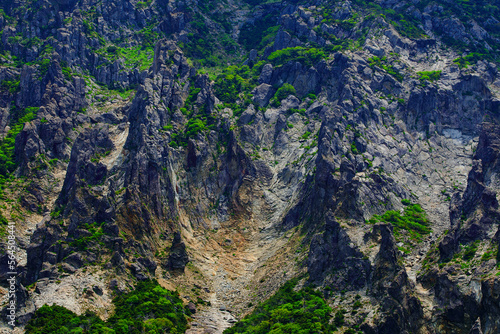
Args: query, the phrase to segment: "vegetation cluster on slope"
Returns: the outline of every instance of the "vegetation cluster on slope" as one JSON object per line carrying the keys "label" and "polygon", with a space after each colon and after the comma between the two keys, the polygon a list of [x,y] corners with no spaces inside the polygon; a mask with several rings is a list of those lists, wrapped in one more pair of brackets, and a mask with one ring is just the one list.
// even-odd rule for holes
{"label": "vegetation cluster on slope", "polygon": [[45,305],[36,311],[34,316],[26,326],[26,334],[45,334],[68,333],[81,334],[85,333],[94,334],[137,334],[184,333],[187,328],[187,316],[189,312],[185,310],[178,293],[167,290],[160,286],[156,280],[139,282],[134,290],[128,293],[120,294],[112,300],[115,307],[115,312],[107,321],[103,321],[95,314],[88,312],[79,316],[65,308],[57,305]]}
{"label": "vegetation cluster on slope", "polygon": [[321,292],[315,290],[311,287],[305,287],[297,291],[295,289],[299,279],[294,279],[284,284],[272,297],[257,306],[254,311],[232,327],[224,331],[224,334],[234,334],[238,333],[253,334],[264,334],[271,333],[275,334],[288,333],[299,333],[303,334],[324,333],[331,333],[336,330],[336,326],[330,323],[332,309],[327,304]]}
{"label": "vegetation cluster on slope", "polygon": [[406,231],[409,235],[411,240],[418,242],[422,240],[422,236],[430,233],[431,229],[429,226],[429,221],[426,213],[419,204],[413,204],[408,200],[401,201],[406,205],[402,214],[398,211],[394,210],[390,210],[381,215],[374,215],[368,222],[373,223],[383,222],[392,224],[395,230],[396,237],[400,236],[402,231]]}

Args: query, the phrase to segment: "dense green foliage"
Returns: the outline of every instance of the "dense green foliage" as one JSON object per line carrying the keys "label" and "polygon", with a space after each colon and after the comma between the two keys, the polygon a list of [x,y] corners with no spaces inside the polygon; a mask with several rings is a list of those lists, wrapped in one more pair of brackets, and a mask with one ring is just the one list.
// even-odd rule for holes
{"label": "dense green foliage", "polygon": [[[239,67],[234,65],[226,68],[215,80],[214,88],[216,96],[222,101],[224,106],[232,109],[236,118],[252,103],[250,92],[258,85],[258,78],[263,66],[267,62],[261,61],[251,67],[244,65]],[[269,62],[276,66],[283,65],[290,61],[298,61],[308,66],[312,65],[325,57],[325,53],[321,49],[297,47],[295,48],[288,48],[274,52],[268,57]],[[280,101],[290,95],[296,95],[295,88],[291,85],[286,83],[278,89],[271,103],[275,106],[280,106]]]}
{"label": "dense green foliage", "polygon": [[107,322],[115,329],[117,333],[126,333],[131,334],[147,332],[148,333],[160,333],[164,332],[177,333],[184,333],[187,327],[187,320],[185,314],[185,310],[177,292],[170,291],[163,288],[155,281],[138,282],[134,291],[126,294],[120,295],[113,300],[116,308],[115,313]]}
{"label": "dense green foliage", "polygon": [[259,62],[251,68],[246,65],[238,67],[233,65],[226,68],[215,80],[214,89],[217,96],[223,102],[224,106],[232,109],[235,116],[239,116],[248,106],[252,102],[250,93],[254,87],[256,87],[258,83],[258,78],[264,62]]}
{"label": "dense green foliage", "polygon": [[406,201],[402,204],[406,205],[402,216],[399,211],[391,210],[386,212],[382,215],[376,215],[368,221],[371,223],[384,222],[392,224],[395,229],[395,233],[397,234],[402,230],[406,230],[415,241],[420,241],[422,238],[421,234],[428,234],[432,231],[429,226],[429,221],[425,212],[419,204],[411,204]]}
{"label": "dense green foliage", "polygon": [[20,81],[18,80],[13,80],[11,81],[5,80],[0,83],[0,89],[3,90],[7,91],[11,94],[15,94],[15,93],[19,92],[20,88]]}
{"label": "dense green foliage", "polygon": [[29,107],[25,109],[17,109],[15,108],[11,109],[10,118],[11,116],[10,125],[11,127],[6,136],[0,143],[0,175],[4,176],[13,171],[16,167],[14,152],[15,144],[15,139],[17,135],[21,132],[24,127],[24,123],[29,122],[34,119],[37,112],[39,108],[35,107]]}
{"label": "dense green foliage", "polygon": [[295,87],[290,84],[285,83],[283,86],[278,89],[275,95],[275,98],[279,100],[281,100],[289,96],[289,95],[293,95],[297,93],[296,92]]}
{"label": "dense green foliage", "polygon": [[155,22],[151,23],[146,27],[140,30],[135,33],[136,36],[138,41],[140,41],[140,44],[143,49],[150,49],[154,47],[159,38],[163,36],[163,34],[160,34],[155,28]]}
{"label": "dense green foliage", "polygon": [[[189,120],[183,133],[173,133],[171,139],[172,137],[172,141],[168,144],[172,147],[176,148],[180,146],[185,147],[187,146],[188,140],[192,138],[196,138],[198,134],[213,127],[213,125],[207,125],[207,116],[198,116],[190,119]],[[210,118],[212,121],[214,120]]]}
{"label": "dense green foliage", "polygon": [[424,86],[428,81],[433,82],[439,80],[441,76],[441,72],[443,71],[423,71],[421,72],[417,72],[417,74],[419,77],[419,79]]}
{"label": "dense green foliage", "polygon": [[335,330],[335,326],[329,324],[332,309],[326,304],[321,292],[315,290],[310,287],[306,287],[298,291],[293,290],[299,280],[293,279],[280,288],[276,294],[263,303],[259,304],[251,314],[235,324],[235,326],[224,331],[225,334],[245,333],[252,334],[264,334],[271,333],[275,334],[288,333],[298,334],[319,333],[330,333]]}
{"label": "dense green foliage", "polygon": [[26,334],[90,333],[95,334],[137,334],[184,333],[187,328],[187,321],[182,301],[177,293],[162,288],[156,280],[140,282],[136,285],[135,290],[128,293],[118,295],[113,301],[116,313],[105,322],[94,314],[89,313],[79,316],[63,307],[55,305],[51,306],[45,305],[36,311],[34,316],[26,326]]}
{"label": "dense green foliage", "polygon": [[286,83],[284,85],[277,90],[272,100],[272,104],[275,106],[279,106],[280,105],[282,100],[286,98],[290,95],[295,95],[296,93],[295,87],[290,84]]}
{"label": "dense green foliage", "polygon": [[207,129],[206,121],[205,123],[202,119],[196,118],[194,118],[189,120],[187,125],[186,128],[186,135],[188,138],[192,138],[196,136],[198,133],[203,131]]}
{"label": "dense green foliage", "polygon": [[344,29],[348,30],[352,30],[359,21],[359,14],[355,13],[350,17],[347,19],[343,20],[335,19],[333,17],[334,12],[335,14],[336,9],[332,7],[328,8],[325,8],[321,13],[324,18],[321,23],[325,23],[338,25]]}
{"label": "dense green foliage", "polygon": [[127,68],[132,69],[136,68],[142,71],[148,69],[152,65],[153,59],[153,47],[138,46],[130,48],[123,48],[113,45],[100,49],[95,52],[105,57],[108,62],[99,66],[108,65],[114,62],[118,59],[123,59],[124,63]]}
{"label": "dense green foliage", "polygon": [[244,66],[240,68],[233,66],[227,68],[225,72],[216,78],[214,87],[218,97],[221,101],[228,104],[235,103],[238,99],[241,92],[247,91],[252,88],[253,84],[249,79],[252,77],[248,66]]}
{"label": "dense green foliage", "polygon": [[292,60],[303,63],[306,66],[311,66],[315,64],[326,57],[325,53],[323,50],[315,48],[295,47],[287,48],[273,52],[267,59],[275,66],[280,66],[287,63]]}
{"label": "dense green foliage", "polygon": [[73,312],[63,307],[56,305],[51,306],[45,305],[36,311],[34,316],[29,322],[26,327],[26,333],[33,334],[70,333],[90,333],[94,334],[103,333],[116,333],[109,328],[105,326],[102,320],[94,314],[87,313],[81,316],[78,316]]}
{"label": "dense green foliage", "polygon": [[192,114],[194,110],[194,104],[197,99],[199,92],[200,94],[201,88],[196,88],[192,80],[189,88],[189,92],[188,96],[185,101],[185,110],[182,110],[184,114],[188,116]]}

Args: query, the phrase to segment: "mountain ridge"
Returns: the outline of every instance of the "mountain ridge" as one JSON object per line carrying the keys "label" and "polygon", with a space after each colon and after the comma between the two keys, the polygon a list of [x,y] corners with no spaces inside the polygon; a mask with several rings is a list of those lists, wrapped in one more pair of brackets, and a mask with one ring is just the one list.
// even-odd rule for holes
{"label": "mountain ridge", "polygon": [[[91,310],[107,322],[115,308],[113,300],[133,291],[136,282],[155,278],[165,288],[178,290],[185,304],[190,305],[188,333],[220,332],[255,311],[296,277],[300,299],[315,300],[314,293],[323,295],[332,331],[375,333],[469,333],[472,327],[487,334],[498,331],[496,285],[498,243],[496,167],[499,87],[497,64],[498,8],[495,1],[484,11],[481,2],[301,1],[270,2],[216,1],[37,1],[1,3],[2,49],[0,75],[2,210],[6,220],[17,222],[17,242],[22,250],[19,260],[18,331],[46,304],[56,303],[79,315]],[[131,328],[165,330],[171,324],[145,321]],[[245,330],[245,319],[233,328]]]}

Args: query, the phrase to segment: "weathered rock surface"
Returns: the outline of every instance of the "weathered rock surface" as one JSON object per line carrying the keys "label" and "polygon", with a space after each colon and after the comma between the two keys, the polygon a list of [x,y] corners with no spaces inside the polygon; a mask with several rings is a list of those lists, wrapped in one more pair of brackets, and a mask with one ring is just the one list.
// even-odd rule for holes
{"label": "weathered rock surface", "polygon": [[172,245],[168,259],[168,262],[166,263],[166,267],[171,270],[180,270],[184,271],[184,269],[189,260],[188,254],[186,252],[186,248],[185,244],[181,241],[181,237],[179,232],[175,232],[173,241]]}
{"label": "weathered rock surface", "polygon": [[[334,310],[349,308],[345,324],[368,333],[498,333],[500,326],[498,255],[500,242],[499,221],[500,79],[495,63],[463,57],[444,47],[447,38],[464,41],[469,49],[482,44],[487,51],[499,41],[488,27],[499,25],[495,16],[481,22],[448,15],[442,3],[379,1],[376,7],[404,13],[419,22],[420,38],[404,35],[389,13],[368,18],[355,2],[266,3],[249,8],[234,0],[221,4],[169,1],[38,1],[32,8],[23,0],[1,5],[0,110],[0,137],[5,139],[20,112],[35,111],[14,140],[15,181],[9,181],[2,213],[18,223],[17,241],[20,246],[18,308],[20,323],[24,325],[41,305],[57,303],[79,314],[91,309],[104,318],[110,316],[113,293],[130,289],[135,281],[156,278],[167,288],[178,288],[194,318],[188,333],[221,333],[291,278],[308,273],[307,283],[318,285]],[[213,54],[232,55],[218,64],[241,57],[247,48],[246,66],[237,70],[242,91],[230,97],[235,103],[221,103],[222,94],[211,76],[196,69],[219,59]],[[384,223],[371,224],[370,218],[390,210],[403,211],[407,202],[420,204],[427,212],[432,232],[415,239],[411,233]],[[240,40],[246,28],[267,27],[257,44]],[[273,98],[285,82],[296,89],[279,101]],[[441,71],[435,80],[422,79],[424,71]],[[212,32],[227,42],[211,45]],[[212,52],[214,57],[198,58],[201,51]],[[287,60],[287,52],[303,52]],[[8,268],[0,263],[0,279]]]}

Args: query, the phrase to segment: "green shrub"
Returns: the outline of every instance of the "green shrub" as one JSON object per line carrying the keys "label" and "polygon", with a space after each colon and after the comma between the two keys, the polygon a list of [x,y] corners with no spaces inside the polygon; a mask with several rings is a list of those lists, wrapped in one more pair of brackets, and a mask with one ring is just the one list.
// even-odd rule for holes
{"label": "green shrub", "polygon": [[352,142],[350,146],[351,148],[351,152],[356,155],[357,154],[359,153],[357,148],[355,142]]}
{"label": "green shrub", "polygon": [[247,84],[245,80],[238,74],[234,75],[235,74],[226,74],[228,75],[218,77],[215,82],[215,90],[218,98],[223,102],[228,103],[232,103],[236,102],[237,98],[243,87]]}
{"label": "green shrub", "polygon": [[231,108],[233,111],[233,115],[237,117],[252,103],[250,91],[257,86],[260,72],[265,63],[264,60],[255,64],[250,70],[250,67],[246,65],[240,66],[230,66],[225,69],[222,74],[218,75],[215,81],[214,88],[216,96],[224,103],[224,107]]}
{"label": "green shrub", "polygon": [[204,17],[200,13],[196,13],[193,18],[193,21],[190,22],[191,29],[190,30],[191,32],[187,34],[188,40],[186,43],[179,43],[180,46],[188,57],[195,59],[199,61],[203,64],[216,52],[216,40],[212,34],[206,34],[209,30]]}
{"label": "green shrub", "polygon": [[406,206],[402,215],[399,211],[391,210],[386,212],[382,215],[375,215],[370,221],[370,223],[383,222],[390,223],[394,226],[396,234],[400,230],[404,230],[408,231],[413,239],[420,242],[422,238],[422,234],[428,234],[432,231],[429,226],[429,222],[426,214],[419,204],[405,204]]}
{"label": "green shrub", "polygon": [[39,80],[41,80],[45,77],[48,72],[48,71],[50,64],[50,59],[43,59],[38,62],[39,68],[39,74],[40,72]]}
{"label": "green shrub", "polygon": [[128,327],[128,332],[122,333],[142,333],[146,327],[150,328],[154,326],[165,332],[180,333],[184,333],[187,328],[187,321],[182,301],[179,297],[178,293],[167,290],[163,288],[154,280],[152,281],[138,282],[134,291],[126,294],[120,295],[113,300],[115,307],[115,314],[109,318],[107,322],[117,333],[121,333],[116,327]]}
{"label": "green shrub", "polygon": [[263,63],[256,65],[251,69],[245,65],[240,67],[236,66],[230,66],[224,70],[224,72],[215,79],[214,89],[217,96],[222,102],[229,104],[234,103],[238,100],[241,100],[241,96],[248,96],[249,92],[256,86],[260,70],[263,65]]}
{"label": "green shrub", "polygon": [[469,244],[464,248],[465,250],[462,258],[463,258],[464,261],[469,261],[474,258],[475,255],[477,251],[477,249],[479,245],[479,241],[475,241],[475,242]]}
{"label": "green shrub", "polygon": [[150,3],[151,5],[152,0],[149,0],[145,1],[141,1],[137,2],[136,7],[136,8],[140,9],[144,9],[148,7],[149,7]]}
{"label": "green shrub", "polygon": [[399,33],[404,36],[410,38],[417,39],[426,37],[425,32],[419,27],[421,23],[419,20],[408,14],[405,10],[382,7],[377,2],[370,2],[363,0],[354,0],[353,2],[367,14],[367,18],[378,16],[383,17],[387,22],[392,24]]}
{"label": "green shrub", "polygon": [[0,89],[7,91],[11,94],[15,94],[19,92],[20,90],[20,81],[18,80],[9,81],[7,80],[3,80],[0,85]]}
{"label": "green shrub", "polygon": [[497,250],[493,251],[494,250],[489,250],[482,255],[481,260],[482,262],[487,261],[496,257],[496,254]]}
{"label": "green shrub", "polygon": [[65,78],[70,81],[72,80],[73,76],[71,68],[67,67],[62,67],[62,72]]}
{"label": "green shrub", "polygon": [[401,202],[403,205],[407,206],[411,204],[411,201],[407,199],[402,199]]}
{"label": "green shrub", "polygon": [[295,87],[287,83],[285,83],[284,85],[277,90],[273,98],[273,105],[277,106],[281,105],[281,101],[291,95],[295,95],[296,93]]}
{"label": "green shrub", "polygon": [[173,133],[171,136],[172,141],[169,144],[171,147],[176,148],[180,146],[185,147],[187,146],[188,140],[192,138],[196,138],[198,134],[207,130],[211,129],[214,125],[207,125],[207,117],[199,115],[195,117],[190,119],[189,120],[183,133]]}
{"label": "green shrub", "polygon": [[[102,56],[107,60],[108,64],[113,62],[119,59],[123,59],[125,66],[129,69],[133,69],[137,68],[141,71],[146,70],[152,65],[154,52],[152,45],[149,43],[144,42],[141,46],[137,46],[129,48],[122,48],[115,45],[108,46],[97,50],[96,53]],[[105,63],[100,66],[107,64]]]}
{"label": "green shrub", "polygon": [[439,80],[441,76],[442,71],[424,71],[420,72],[417,72],[418,76],[419,76],[419,80],[425,82],[425,81],[429,81],[433,82]]}
{"label": "green shrub", "polygon": [[311,134],[311,133],[310,131],[306,131],[300,138],[303,140],[307,140]]}
{"label": "green shrub", "polygon": [[295,47],[291,48],[287,48],[280,50],[274,52],[269,55],[268,60],[275,66],[279,66],[287,63],[290,61],[295,61],[303,63],[306,66],[311,66],[317,63],[322,59],[327,58],[323,50],[315,48]]}
{"label": "green shrub", "polygon": [[194,85],[191,85],[190,87],[189,94],[185,102],[185,108],[189,109],[187,110],[191,109],[192,105],[196,100],[198,95],[201,90],[201,88],[195,88]]}
{"label": "green shrub", "polygon": [[388,64],[388,61],[386,57],[379,57],[375,56],[368,59],[370,67],[375,68],[375,66],[381,68],[400,82],[402,82],[403,78],[404,78],[402,74],[395,68],[390,64]]}
{"label": "green shrub", "polygon": [[186,129],[186,136],[189,138],[193,138],[197,136],[197,134],[207,129],[206,122],[200,119],[196,118],[197,119],[190,119],[187,124]]}

